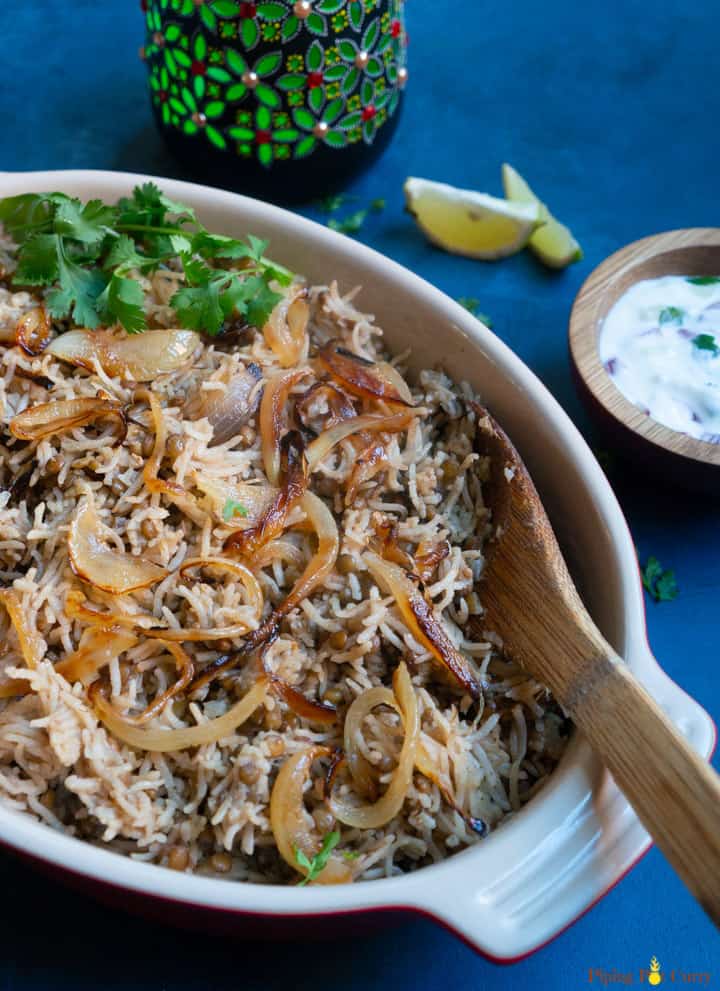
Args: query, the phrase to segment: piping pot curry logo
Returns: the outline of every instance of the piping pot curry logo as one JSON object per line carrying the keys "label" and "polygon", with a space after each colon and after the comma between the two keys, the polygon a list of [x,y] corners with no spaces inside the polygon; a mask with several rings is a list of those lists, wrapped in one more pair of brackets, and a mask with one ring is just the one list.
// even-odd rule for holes
{"label": "piping pot curry logo", "polygon": [[620,970],[616,968],[608,968],[598,967],[588,969],[588,983],[600,985],[604,987],[613,984],[648,984],[653,987],[672,984],[706,986],[710,984],[711,976],[710,972],[700,972],[672,967],[670,970],[663,970],[660,961],[653,954],[648,967],[644,967],[633,970]]}

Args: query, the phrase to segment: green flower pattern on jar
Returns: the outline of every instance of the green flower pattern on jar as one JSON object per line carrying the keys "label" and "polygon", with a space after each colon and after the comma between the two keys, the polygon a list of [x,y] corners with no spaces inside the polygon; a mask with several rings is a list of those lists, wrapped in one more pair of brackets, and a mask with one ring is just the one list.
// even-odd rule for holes
{"label": "green flower pattern on jar", "polygon": [[[234,150],[244,158],[254,157],[266,168],[278,160],[306,158],[321,145],[339,148],[362,141],[371,145],[380,127],[396,112],[406,79],[403,0],[392,0],[380,14],[381,0],[273,0],[269,2],[241,2],[237,0],[143,0],[147,35],[142,54],[148,65],[151,97],[162,124],[222,150]],[[282,50],[291,41],[291,52]],[[193,14],[192,24],[184,21]]]}

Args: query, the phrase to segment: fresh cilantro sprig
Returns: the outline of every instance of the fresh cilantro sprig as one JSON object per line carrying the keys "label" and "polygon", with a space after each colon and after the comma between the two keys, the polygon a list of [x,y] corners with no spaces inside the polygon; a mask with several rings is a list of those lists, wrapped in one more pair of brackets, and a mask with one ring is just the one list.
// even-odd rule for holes
{"label": "fresh cilantro sprig", "polygon": [[[179,258],[188,283],[169,300],[183,326],[216,335],[231,315],[261,327],[282,296],[271,287],[272,281],[287,287],[294,277],[288,270],[264,257],[268,243],[250,235],[247,242],[209,232],[199,223],[192,208],[167,197],[154,183],[145,183],[113,207],[96,200],[85,203],[60,193],[25,194],[0,200],[0,221],[19,246],[15,285],[51,286],[46,302],[51,316],[59,320],[70,316],[77,325],[89,327],[118,322],[131,334],[146,329],[143,290],[133,273],[149,273]],[[229,268],[231,261],[242,261],[242,268]]]}
{"label": "fresh cilantro sprig", "polygon": [[692,340],[693,345],[699,350],[708,351],[717,356],[720,352],[720,348],[718,345],[714,336],[710,334],[697,334]]}
{"label": "fresh cilantro sprig", "polygon": [[320,874],[327,864],[331,854],[340,841],[341,837],[339,831],[333,831],[326,834],[323,838],[320,851],[310,859],[300,848],[295,847],[295,858],[299,866],[306,870],[306,876],[299,882],[298,886],[303,886],[314,880]]}
{"label": "fresh cilantro sprig", "polygon": [[642,581],[644,587],[656,602],[670,601],[676,598],[679,591],[673,570],[665,569],[656,557],[650,556],[641,571]]}
{"label": "fresh cilantro sprig", "polygon": [[227,522],[238,516],[241,517],[248,517],[248,510],[243,504],[236,500],[229,498],[225,503],[222,512],[223,519]]}

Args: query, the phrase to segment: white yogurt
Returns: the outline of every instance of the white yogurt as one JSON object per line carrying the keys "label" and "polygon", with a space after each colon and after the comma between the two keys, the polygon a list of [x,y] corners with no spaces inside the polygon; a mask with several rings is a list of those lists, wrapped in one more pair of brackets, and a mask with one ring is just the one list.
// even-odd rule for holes
{"label": "white yogurt", "polygon": [[720,277],[666,276],[638,282],[619,298],[606,317],[599,336],[599,353],[606,369],[621,392],[634,404],[658,422],[673,429],[703,440],[720,444]]}

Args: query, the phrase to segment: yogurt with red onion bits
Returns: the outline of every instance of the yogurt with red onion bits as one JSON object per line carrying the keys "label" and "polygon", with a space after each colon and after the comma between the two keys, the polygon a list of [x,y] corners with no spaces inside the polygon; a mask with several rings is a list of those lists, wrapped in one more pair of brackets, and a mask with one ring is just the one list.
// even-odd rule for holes
{"label": "yogurt with red onion bits", "polygon": [[667,427],[704,441],[720,444],[720,276],[693,276],[670,275],[637,282],[621,296],[607,314],[599,335],[599,354],[606,370],[619,390],[635,405],[653,419]]}

